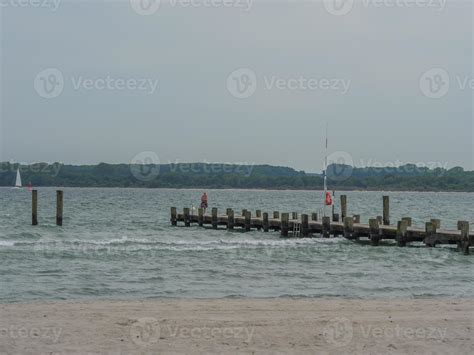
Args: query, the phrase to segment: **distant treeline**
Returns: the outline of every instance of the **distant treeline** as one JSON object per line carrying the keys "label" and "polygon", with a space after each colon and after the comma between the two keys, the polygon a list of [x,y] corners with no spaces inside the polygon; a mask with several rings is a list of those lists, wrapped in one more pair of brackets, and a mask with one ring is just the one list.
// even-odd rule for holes
{"label": "distant treeline", "polygon": [[[31,182],[33,186],[98,187],[138,187],[161,188],[228,188],[283,189],[323,189],[323,174],[310,174],[290,168],[265,165],[239,165],[196,163],[184,164],[144,165],[110,164],[86,165],[76,166],[57,163],[51,164],[44,163],[29,165],[21,165],[10,163],[0,163],[0,186],[14,186],[16,171],[19,166],[24,186]],[[387,167],[354,168],[346,165],[331,165],[328,169],[328,182],[330,189],[349,190],[405,190],[428,191],[465,191],[474,192],[474,171],[466,171],[462,168],[458,167],[447,170],[442,168],[430,169],[408,164],[397,168]]]}

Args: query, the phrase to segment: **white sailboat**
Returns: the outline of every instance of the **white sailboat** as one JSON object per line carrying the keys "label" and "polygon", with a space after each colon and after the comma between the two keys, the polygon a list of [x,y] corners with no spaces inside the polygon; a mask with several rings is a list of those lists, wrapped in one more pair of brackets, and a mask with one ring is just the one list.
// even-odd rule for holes
{"label": "white sailboat", "polygon": [[17,169],[17,173],[16,178],[15,187],[13,188],[18,189],[22,188],[22,184],[21,177],[19,169]]}

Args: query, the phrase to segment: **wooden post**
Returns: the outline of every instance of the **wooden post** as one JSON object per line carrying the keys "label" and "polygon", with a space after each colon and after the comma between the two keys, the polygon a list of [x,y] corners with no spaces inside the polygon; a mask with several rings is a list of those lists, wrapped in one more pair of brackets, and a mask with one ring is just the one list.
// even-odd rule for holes
{"label": "wooden post", "polygon": [[176,226],[177,224],[177,208],[175,207],[171,207],[171,224],[172,226]]}
{"label": "wooden post", "polygon": [[244,219],[246,215],[247,209],[243,209],[242,212],[242,217],[244,217]]}
{"label": "wooden post", "polygon": [[389,196],[383,196],[383,224],[386,225],[390,225],[389,208]]}
{"label": "wooden post", "polygon": [[306,214],[301,214],[301,235],[304,237],[308,237],[309,235],[309,216]]}
{"label": "wooden post", "polygon": [[329,238],[330,236],[330,226],[331,218],[328,216],[324,216],[322,219],[322,233],[324,238]]}
{"label": "wooden post", "polygon": [[33,190],[32,193],[32,225],[38,225],[38,215],[37,211],[38,207],[38,192],[37,190]]}
{"label": "wooden post", "polygon": [[273,214],[273,219],[279,219],[280,217],[280,213],[278,211],[274,211]]}
{"label": "wooden post", "polygon": [[425,232],[426,234],[425,239],[424,241],[427,246],[431,247],[435,247],[436,245],[436,241],[434,240],[435,228],[435,227],[432,222],[426,222],[425,227]]}
{"label": "wooden post", "polygon": [[262,220],[263,230],[264,232],[268,232],[269,230],[269,217],[267,212],[264,212],[263,215],[263,222]]}
{"label": "wooden post", "polygon": [[343,222],[347,216],[347,195],[341,195],[341,218]]}
{"label": "wooden post", "polygon": [[58,190],[57,193],[57,202],[56,207],[57,205],[56,219],[56,223],[58,226],[62,226],[63,224],[63,192],[62,190]]}
{"label": "wooden post", "polygon": [[204,209],[202,208],[198,208],[198,224],[201,228],[204,224]]}
{"label": "wooden post", "polygon": [[346,217],[343,219],[344,227],[344,237],[350,239],[351,239],[354,230],[353,225],[354,221],[352,217]]}
{"label": "wooden post", "polygon": [[246,211],[245,218],[245,231],[250,231],[251,229],[251,213],[250,211]]}
{"label": "wooden post", "polygon": [[[256,210],[256,218],[262,218],[262,211],[260,210]],[[260,222],[257,222],[256,226],[257,230],[259,230],[260,231],[262,227],[263,226],[258,223]],[[263,225],[263,222],[262,223]]]}
{"label": "wooden post", "polygon": [[375,246],[379,245],[380,235],[379,223],[378,219],[369,219],[369,236],[371,241],[371,245]]}
{"label": "wooden post", "polygon": [[212,209],[212,213],[211,220],[213,230],[218,228],[218,209],[215,207],[213,207]]}
{"label": "wooden post", "polygon": [[318,214],[316,213],[312,213],[311,216],[311,220],[313,221],[317,221],[318,219]]}
{"label": "wooden post", "polygon": [[406,221],[407,222],[407,226],[410,227],[412,226],[412,218],[410,217],[404,217],[403,216],[402,221]]}
{"label": "wooden post", "polygon": [[292,218],[293,220],[297,220],[298,218],[298,213],[296,212],[292,212]]}
{"label": "wooden post", "polygon": [[335,222],[339,222],[339,214],[335,213],[333,215],[333,221]]}
{"label": "wooden post", "polygon": [[460,251],[465,255],[469,255],[470,240],[469,237],[469,222],[465,221],[459,221],[458,224],[458,228],[461,232],[461,236],[460,241],[458,244]]}
{"label": "wooden post", "polygon": [[360,224],[360,215],[356,214],[357,215],[353,215],[354,223]]}
{"label": "wooden post", "polygon": [[440,219],[432,219],[430,220],[434,227],[434,231],[436,232],[441,227],[441,223]]}
{"label": "wooden post", "polygon": [[397,222],[397,233],[396,237],[397,243],[398,246],[402,247],[406,246],[406,240],[408,224],[408,222],[409,221],[401,219],[403,220]]}
{"label": "wooden post", "polygon": [[282,213],[281,216],[281,236],[284,237],[288,237],[289,221],[289,213]]}
{"label": "wooden post", "polygon": [[227,208],[226,211],[226,215],[228,216],[231,210],[232,212],[232,209],[231,208]]}
{"label": "wooden post", "polygon": [[189,227],[191,223],[190,222],[190,209],[188,208],[183,208],[183,216],[184,222],[186,227]]}
{"label": "wooden post", "polygon": [[235,221],[234,217],[234,213],[233,209],[229,209],[227,213],[228,218],[227,225],[227,229],[230,230],[234,229]]}

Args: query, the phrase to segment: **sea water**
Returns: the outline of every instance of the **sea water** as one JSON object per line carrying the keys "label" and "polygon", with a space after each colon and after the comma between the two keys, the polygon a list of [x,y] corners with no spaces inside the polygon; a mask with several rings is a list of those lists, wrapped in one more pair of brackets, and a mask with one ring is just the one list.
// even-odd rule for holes
{"label": "sea water", "polygon": [[[251,231],[245,234],[237,228],[233,231],[207,229],[198,227],[172,227],[169,222],[171,205],[179,208],[197,206],[204,190],[90,188],[64,188],[64,226],[55,226],[55,188],[39,188],[39,226],[31,226],[31,192],[0,187],[0,302],[88,299],[205,298],[246,297],[270,298],[279,297],[404,298],[439,297],[471,297],[474,293],[474,255],[464,256],[452,246],[429,248],[418,242],[402,249],[391,242],[384,242],[376,248],[363,241],[356,242],[338,238],[280,238],[278,232]],[[363,222],[382,213],[382,195],[390,195],[390,217],[393,224],[403,216],[412,216],[414,225],[422,226],[431,218],[440,218],[443,228],[456,229],[456,220],[468,220],[474,229],[474,193],[348,192],[348,214],[360,214]],[[318,212],[323,200],[322,191],[207,190],[210,206],[219,208],[222,213],[229,206],[239,213],[240,209],[305,213]]]}

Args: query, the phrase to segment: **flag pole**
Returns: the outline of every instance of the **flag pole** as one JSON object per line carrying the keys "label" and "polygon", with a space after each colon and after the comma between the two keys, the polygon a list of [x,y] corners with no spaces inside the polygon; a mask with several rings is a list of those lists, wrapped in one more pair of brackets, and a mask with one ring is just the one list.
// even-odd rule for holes
{"label": "flag pole", "polygon": [[326,217],[326,204],[327,184],[327,167],[328,147],[328,122],[326,122],[326,131],[325,146],[325,150],[324,169],[324,174],[323,172],[324,178],[324,195],[323,200],[324,198],[323,211],[323,216]]}

